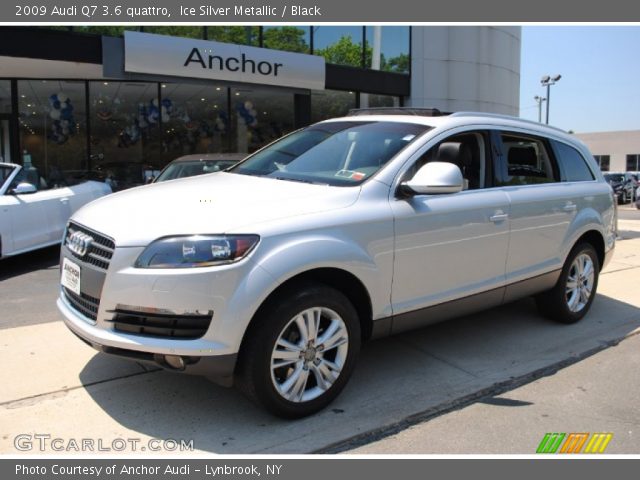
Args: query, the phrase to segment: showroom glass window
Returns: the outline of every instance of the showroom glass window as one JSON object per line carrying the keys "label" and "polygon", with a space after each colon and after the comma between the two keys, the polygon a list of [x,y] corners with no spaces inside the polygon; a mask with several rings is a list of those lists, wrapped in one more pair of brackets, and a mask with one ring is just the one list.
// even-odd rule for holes
{"label": "showroom glass window", "polygon": [[18,80],[19,130],[23,164],[37,169],[41,182],[37,187],[44,188],[58,184],[65,178],[69,183],[87,168],[86,107],[85,82],[64,80]]}
{"label": "showroom glass window", "polygon": [[143,170],[162,168],[161,154],[165,148],[160,139],[160,116],[165,113],[158,99],[158,83],[134,82],[118,82],[96,81],[89,84],[90,97],[91,151],[91,165],[104,175],[116,178],[122,188],[143,182]]}
{"label": "showroom glass window", "polygon": [[384,95],[373,94],[367,93],[360,93],[360,107],[363,108],[400,107],[400,98],[396,96]]}
{"label": "showroom glass window", "polygon": [[108,26],[73,26],[72,28],[74,32],[86,33],[90,34],[99,35],[112,36],[114,37],[123,36],[125,30],[132,31],[139,31],[141,27],[135,26]]}
{"label": "showroom glass window", "polygon": [[313,123],[328,119],[347,115],[350,109],[356,108],[356,96],[355,92],[351,91],[323,90],[311,91],[311,122]]}
{"label": "showroom glass window", "polygon": [[291,26],[269,27],[265,26],[263,29],[263,47],[265,48],[306,54],[310,53],[310,27],[304,26]]}
{"label": "showroom glass window", "polygon": [[[359,26],[312,26],[314,47],[313,54],[323,56],[328,63],[358,67],[363,67],[363,28]],[[368,48],[367,57],[370,61],[371,52]]]}
{"label": "showroom glass window", "polygon": [[255,88],[247,86],[246,88],[231,88],[231,122],[229,129],[231,133],[230,151],[241,153],[251,153],[294,129],[294,97],[293,93],[275,89],[267,89]]}
{"label": "showroom glass window", "polygon": [[406,26],[366,26],[365,46],[366,50],[372,52],[367,54],[365,67],[385,71],[399,73],[409,73],[410,69],[410,59],[409,55],[410,37],[410,27]]}
{"label": "showroom glass window", "polygon": [[184,155],[198,153],[214,153],[227,152],[229,148],[230,116],[228,111],[227,100],[228,88],[210,83],[203,84],[163,83],[161,87],[161,94],[163,141],[163,159],[165,163]]}
{"label": "showroom glass window", "polygon": [[0,115],[8,115],[5,117],[0,117],[0,162],[5,161],[9,161],[16,160],[11,158],[10,145],[11,141],[10,130],[10,121],[8,116],[11,112],[11,82],[8,80],[0,80]]}
{"label": "showroom glass window", "polygon": [[204,27],[196,26],[177,26],[145,26],[143,30],[146,33],[150,33],[166,35],[177,37],[181,37],[197,39],[204,39]]}
{"label": "showroom glass window", "polygon": [[207,29],[207,39],[226,43],[230,43],[244,45],[259,46],[259,27],[255,26],[209,26]]}

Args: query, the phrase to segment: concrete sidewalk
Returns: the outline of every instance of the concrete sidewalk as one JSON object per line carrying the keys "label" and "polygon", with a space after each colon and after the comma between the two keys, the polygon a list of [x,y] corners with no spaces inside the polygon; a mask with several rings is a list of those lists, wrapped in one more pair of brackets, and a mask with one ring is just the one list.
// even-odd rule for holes
{"label": "concrete sidewalk", "polygon": [[568,326],[555,324],[540,317],[530,299],[407,334],[369,343],[363,350],[356,372],[341,397],[324,411],[312,417],[291,423],[264,414],[233,389],[224,389],[199,378],[149,370],[138,365],[94,352],[72,335],[60,321],[2,330],[0,357],[0,384],[4,385],[0,396],[0,453],[16,453],[14,439],[17,434],[42,433],[65,439],[80,438],[104,439],[108,443],[117,438],[193,439],[196,449],[209,453],[302,453],[318,451],[342,451],[454,408],[511,390],[617,343],[640,328],[640,298],[637,294],[640,269],[640,239],[619,241],[613,262],[600,278],[599,294],[589,315],[579,324]]}

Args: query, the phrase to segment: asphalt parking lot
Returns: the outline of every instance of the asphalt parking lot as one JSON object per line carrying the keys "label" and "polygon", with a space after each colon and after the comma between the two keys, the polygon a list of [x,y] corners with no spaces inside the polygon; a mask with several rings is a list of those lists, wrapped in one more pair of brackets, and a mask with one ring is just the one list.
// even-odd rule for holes
{"label": "asphalt parking lot", "polygon": [[[638,380],[639,348],[630,348],[640,330],[640,298],[637,293],[640,276],[640,211],[622,206],[621,237],[613,260],[600,279],[599,293],[587,318],[573,326],[557,325],[540,317],[530,299],[407,334],[369,343],[364,348],[354,376],[342,395],[326,410],[310,418],[292,422],[276,419],[260,411],[235,390],[214,386],[205,379],[168,373],[94,352],[66,330],[55,307],[58,280],[57,249],[51,248],[0,262],[0,385],[0,453],[18,453],[13,439],[20,434],[43,434],[62,439],[101,438],[109,445],[114,438],[193,440],[196,450],[205,453],[298,453],[321,452],[391,453],[438,452],[532,453],[549,425],[530,422],[528,431],[516,435],[522,417],[514,412],[512,397],[523,389],[539,387],[551,379],[589,377],[589,369],[574,370],[607,355],[598,365],[610,365],[621,373],[610,380],[607,400],[620,421],[609,423],[619,441],[611,445],[611,452],[640,453],[638,409],[623,407],[635,404]],[[428,427],[443,422],[455,432],[455,419],[460,427],[489,422],[494,417],[503,429],[511,429],[510,443],[495,443],[494,449],[477,447],[491,434],[478,431],[467,441],[430,448]],[[557,418],[556,429],[581,428],[580,419],[567,423],[572,411],[565,403],[577,400],[564,397],[546,401],[547,410],[568,412]],[[585,394],[579,398],[581,412],[597,399]],[[535,405],[542,393],[529,392],[527,403]],[[481,407],[491,405],[490,415]],[[422,441],[420,450],[411,447]]]}

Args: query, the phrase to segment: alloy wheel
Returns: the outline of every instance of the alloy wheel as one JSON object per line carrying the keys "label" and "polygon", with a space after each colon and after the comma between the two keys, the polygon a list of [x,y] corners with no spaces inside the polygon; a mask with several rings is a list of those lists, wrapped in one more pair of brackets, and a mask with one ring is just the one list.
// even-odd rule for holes
{"label": "alloy wheel", "polygon": [[325,307],[311,307],[297,314],[289,321],[278,336],[271,355],[271,377],[273,385],[280,396],[289,401],[297,403],[314,400],[329,390],[338,378],[346,362],[349,345],[349,336],[345,321],[334,311]]}
{"label": "alloy wheel", "polygon": [[593,289],[595,277],[595,267],[592,259],[587,253],[582,253],[575,258],[571,265],[567,279],[566,288],[566,300],[568,308],[572,312],[580,312],[588,303],[591,297]]}

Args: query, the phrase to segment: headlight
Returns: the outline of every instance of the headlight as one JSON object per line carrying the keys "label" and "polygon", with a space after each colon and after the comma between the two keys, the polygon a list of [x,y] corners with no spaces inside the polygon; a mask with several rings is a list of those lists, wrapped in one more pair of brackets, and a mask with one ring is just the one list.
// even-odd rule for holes
{"label": "headlight", "polygon": [[136,260],[135,267],[140,268],[178,268],[201,267],[231,263],[239,260],[246,256],[255,246],[259,240],[259,236],[255,235],[194,235],[190,236],[180,236],[161,238],[150,244]]}

